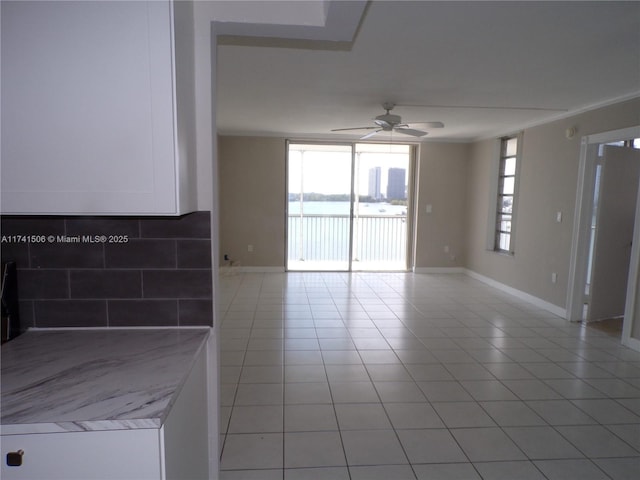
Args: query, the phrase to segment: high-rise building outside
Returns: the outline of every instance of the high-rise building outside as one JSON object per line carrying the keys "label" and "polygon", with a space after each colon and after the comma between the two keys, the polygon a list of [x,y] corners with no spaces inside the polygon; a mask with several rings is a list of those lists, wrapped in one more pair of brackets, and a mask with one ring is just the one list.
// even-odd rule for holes
{"label": "high-rise building outside", "polygon": [[388,172],[387,193],[387,200],[406,200],[406,195],[405,187],[406,179],[406,169],[398,168],[389,168]]}
{"label": "high-rise building outside", "polygon": [[375,167],[369,169],[369,174],[368,195],[376,200],[381,200],[381,167]]}

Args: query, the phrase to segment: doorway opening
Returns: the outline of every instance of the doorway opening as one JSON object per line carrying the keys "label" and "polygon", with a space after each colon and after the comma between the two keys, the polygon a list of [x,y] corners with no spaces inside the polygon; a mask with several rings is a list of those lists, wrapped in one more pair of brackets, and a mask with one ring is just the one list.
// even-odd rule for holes
{"label": "doorway opening", "polygon": [[581,154],[576,214],[567,305],[568,320],[580,321],[623,339],[628,306],[627,289],[634,275],[632,250],[638,212],[637,203],[640,172],[640,127],[589,136],[583,139]]}
{"label": "doorway opening", "polygon": [[635,219],[636,202],[640,177],[640,151],[628,149],[636,146],[635,140],[620,142],[613,142],[598,145],[596,163],[592,223],[587,276],[585,290],[585,312],[583,320],[619,337],[622,333],[622,327],[626,298],[627,284]]}
{"label": "doorway opening", "polygon": [[289,142],[287,153],[287,271],[406,271],[412,260],[409,256],[412,231],[412,210],[414,147],[406,144],[374,144],[358,143],[338,144]]}

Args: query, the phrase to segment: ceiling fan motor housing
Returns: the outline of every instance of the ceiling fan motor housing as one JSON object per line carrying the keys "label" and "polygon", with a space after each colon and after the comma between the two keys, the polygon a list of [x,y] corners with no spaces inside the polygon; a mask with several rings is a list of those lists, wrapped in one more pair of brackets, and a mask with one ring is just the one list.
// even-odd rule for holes
{"label": "ceiling fan motor housing", "polygon": [[397,125],[402,121],[400,116],[387,113],[388,114],[381,115],[376,117],[374,123],[375,123],[385,129],[390,129]]}

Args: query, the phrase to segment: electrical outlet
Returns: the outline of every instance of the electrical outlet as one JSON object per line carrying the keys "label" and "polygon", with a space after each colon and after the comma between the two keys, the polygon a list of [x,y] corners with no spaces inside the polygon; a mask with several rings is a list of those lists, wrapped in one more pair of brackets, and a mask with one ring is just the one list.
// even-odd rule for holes
{"label": "electrical outlet", "polygon": [[247,246],[247,251],[249,252],[253,252],[254,250],[254,246],[250,244],[250,245]]}
{"label": "electrical outlet", "polygon": [[557,273],[553,272],[551,275],[551,280],[553,284],[557,283]]}
{"label": "electrical outlet", "polygon": [[448,245],[445,245],[444,247],[444,251],[445,253],[449,253],[450,249]]}

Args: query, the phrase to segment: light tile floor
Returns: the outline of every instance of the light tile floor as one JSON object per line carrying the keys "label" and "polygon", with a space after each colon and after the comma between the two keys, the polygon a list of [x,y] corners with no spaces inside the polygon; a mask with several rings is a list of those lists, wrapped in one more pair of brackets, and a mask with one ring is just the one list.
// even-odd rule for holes
{"label": "light tile floor", "polygon": [[537,307],[463,275],[432,275],[393,273],[309,273],[225,275],[220,278],[221,328],[222,479],[334,480],[547,479],[602,479],[635,480],[640,479],[640,354],[620,345],[619,339],[598,330],[569,323]]}

